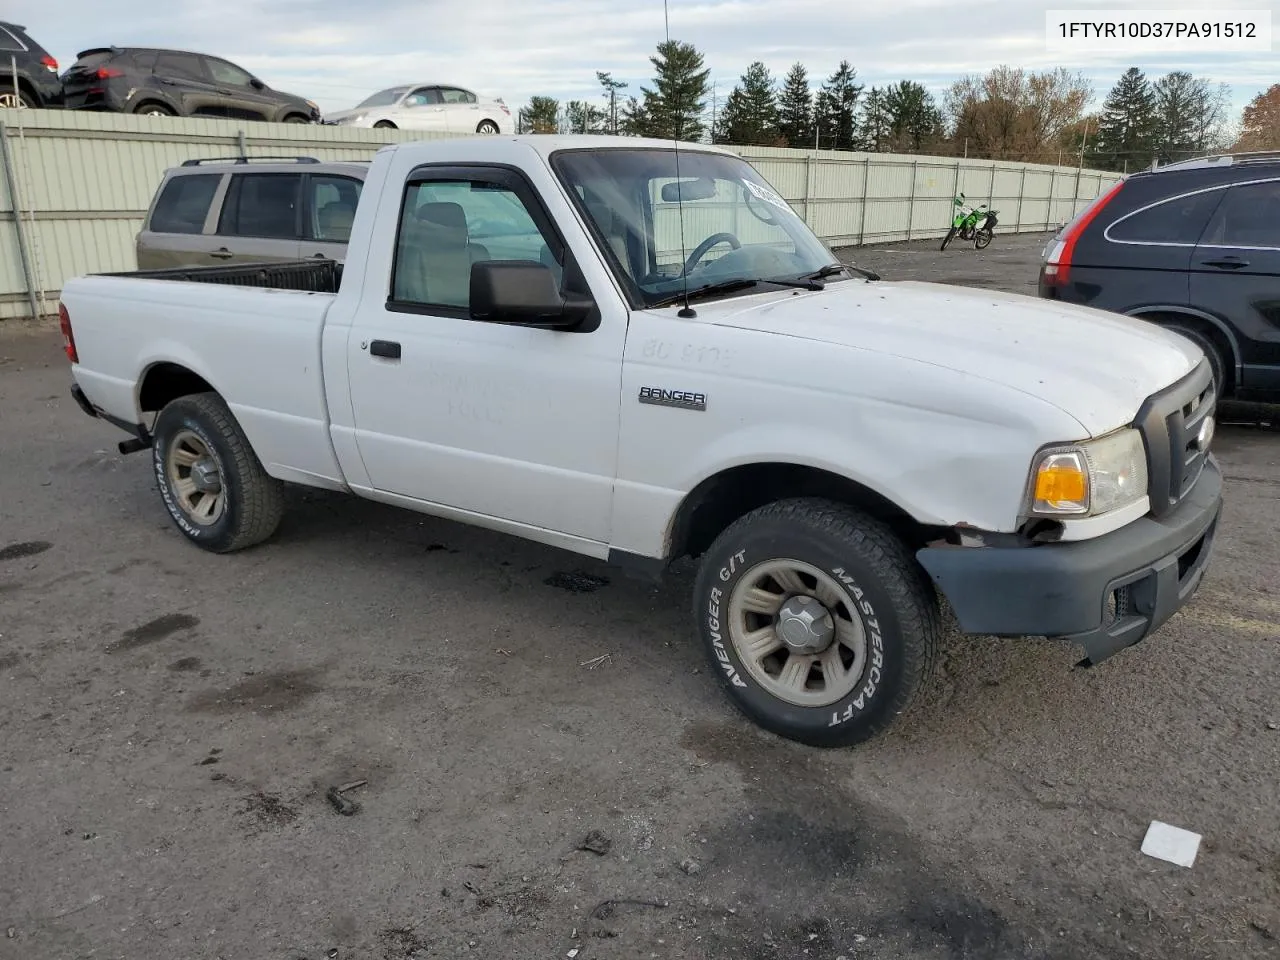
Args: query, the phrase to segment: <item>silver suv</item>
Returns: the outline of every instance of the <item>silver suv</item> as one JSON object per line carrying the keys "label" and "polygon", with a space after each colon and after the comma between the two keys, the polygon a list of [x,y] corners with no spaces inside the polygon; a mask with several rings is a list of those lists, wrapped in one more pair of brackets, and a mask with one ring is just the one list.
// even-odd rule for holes
{"label": "silver suv", "polygon": [[354,215],[367,170],[367,161],[322,162],[307,156],[191,159],[166,171],[136,241],[137,265],[140,270],[266,261],[285,261],[316,257],[344,260]]}

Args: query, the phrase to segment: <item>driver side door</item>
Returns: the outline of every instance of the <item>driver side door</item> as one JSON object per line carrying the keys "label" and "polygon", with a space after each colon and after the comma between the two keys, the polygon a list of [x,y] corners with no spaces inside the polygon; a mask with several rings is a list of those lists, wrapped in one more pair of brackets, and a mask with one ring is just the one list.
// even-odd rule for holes
{"label": "driver side door", "polygon": [[597,295],[600,325],[588,331],[558,331],[471,319],[469,282],[472,263],[499,260],[537,260],[549,265],[569,290],[587,292],[570,250],[528,179],[509,169],[480,167],[431,167],[415,174],[404,193],[387,297],[362,297],[348,346],[348,374],[356,442],[372,488],[389,500],[436,504],[471,517],[500,519],[499,527],[547,531],[600,545],[609,541],[618,438],[622,362],[627,316],[620,303]]}

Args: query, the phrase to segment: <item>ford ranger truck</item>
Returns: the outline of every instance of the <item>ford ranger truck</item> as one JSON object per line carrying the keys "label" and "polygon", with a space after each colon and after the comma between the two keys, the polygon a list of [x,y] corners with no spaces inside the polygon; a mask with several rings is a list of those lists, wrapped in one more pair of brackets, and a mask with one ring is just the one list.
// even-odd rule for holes
{"label": "ford ranger truck", "polygon": [[1153,324],[1075,305],[931,283],[886,281],[838,261],[762,176],[739,156],[711,146],[619,138],[535,136],[454,139],[385,146],[375,154],[356,210],[346,260],[190,268],[73,278],[62,291],[61,320],[78,405],[130,434],[122,451],[149,449],[164,509],[193,545],[224,554],[262,542],[278,528],[286,483],[329,489],[526,538],[657,577],[680,556],[699,560],[691,607],[698,638],[730,699],[761,727],[809,745],[852,745],[889,726],[927,680],[939,649],[944,603],[965,634],[1067,638],[1093,665],[1146,638],[1192,598],[1210,562],[1223,482],[1211,450],[1216,384],[1198,346]]}

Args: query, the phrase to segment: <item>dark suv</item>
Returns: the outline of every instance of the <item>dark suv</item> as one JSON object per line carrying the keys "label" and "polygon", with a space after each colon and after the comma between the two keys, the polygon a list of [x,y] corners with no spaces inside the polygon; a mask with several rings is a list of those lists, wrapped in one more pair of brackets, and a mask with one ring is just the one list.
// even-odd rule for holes
{"label": "dark suv", "polygon": [[318,122],[319,110],[314,102],[269,88],[265,83],[229,61],[202,54],[166,49],[102,47],[82,52],[62,78],[64,105],[69,109],[86,109],[159,116],[199,116],[296,123]]}
{"label": "dark suv", "polygon": [[1178,331],[1199,345],[1212,362],[1220,396],[1267,402],[1280,401],[1280,152],[1211,156],[1131,175],[1094,201],[1056,236],[1046,249],[1038,290],[1041,297],[1082,304],[1149,320]]}
{"label": "dark suv", "polygon": [[[59,81],[57,61],[27,35],[24,26],[0,21],[0,107],[37,108],[57,106],[61,99],[61,85]],[[13,89],[16,81],[11,68],[16,63],[17,90]]]}

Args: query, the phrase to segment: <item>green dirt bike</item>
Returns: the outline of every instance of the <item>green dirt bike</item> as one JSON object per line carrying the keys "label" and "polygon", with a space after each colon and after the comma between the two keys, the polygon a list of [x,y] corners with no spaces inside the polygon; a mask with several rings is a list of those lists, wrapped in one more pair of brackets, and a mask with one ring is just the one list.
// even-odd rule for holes
{"label": "green dirt bike", "polygon": [[992,241],[997,220],[997,211],[985,209],[987,204],[981,204],[975,208],[965,204],[965,195],[961,193],[952,201],[957,210],[952,225],[942,241],[940,249],[945,251],[949,243],[958,236],[961,240],[974,240],[976,249],[984,249]]}

